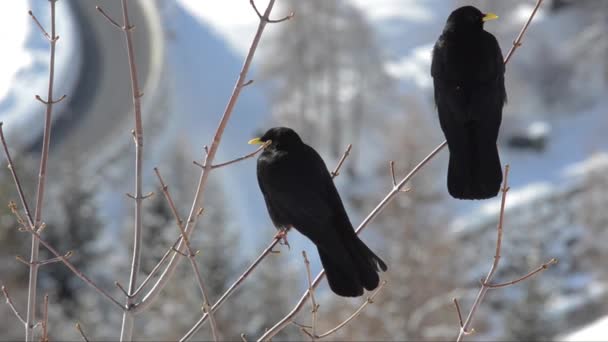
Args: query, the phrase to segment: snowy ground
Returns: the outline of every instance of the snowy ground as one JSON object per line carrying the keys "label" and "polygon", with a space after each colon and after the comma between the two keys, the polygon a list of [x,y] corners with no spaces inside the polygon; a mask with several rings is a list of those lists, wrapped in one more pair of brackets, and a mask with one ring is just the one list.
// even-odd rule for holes
{"label": "snowy ground", "polygon": [[[3,9],[0,13],[0,34],[3,38],[3,48],[4,52],[0,69],[0,121],[4,121],[4,128],[11,147],[29,143],[37,139],[42,132],[44,107],[33,97],[37,94],[46,99],[48,81],[49,43],[27,13],[31,9],[46,30],[50,30],[50,10],[49,3],[45,1],[28,0],[30,1],[11,1],[3,4]],[[59,39],[56,50],[55,93],[57,98],[64,94],[69,95],[77,80],[81,55],[79,49],[79,36],[68,5],[60,2],[56,6],[56,28]],[[61,104],[56,107],[54,113],[61,113]]]}
{"label": "snowy ground", "polygon": [[606,341],[608,334],[608,317],[603,317],[583,328],[570,334],[560,337],[556,339],[557,341],[572,342],[581,342],[585,341],[590,342],[595,342]]}

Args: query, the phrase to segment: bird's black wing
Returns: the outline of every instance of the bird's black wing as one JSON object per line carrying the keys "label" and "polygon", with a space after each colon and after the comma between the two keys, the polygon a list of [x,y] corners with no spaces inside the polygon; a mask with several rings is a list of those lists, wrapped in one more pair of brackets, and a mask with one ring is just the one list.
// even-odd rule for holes
{"label": "bird's black wing", "polygon": [[311,147],[305,146],[296,153],[292,152],[277,157],[272,163],[258,169],[258,179],[271,216],[275,224],[286,225],[292,225],[316,243],[321,240],[331,238],[333,233],[335,217],[340,216],[348,221],[341,201],[325,164],[320,156]]}

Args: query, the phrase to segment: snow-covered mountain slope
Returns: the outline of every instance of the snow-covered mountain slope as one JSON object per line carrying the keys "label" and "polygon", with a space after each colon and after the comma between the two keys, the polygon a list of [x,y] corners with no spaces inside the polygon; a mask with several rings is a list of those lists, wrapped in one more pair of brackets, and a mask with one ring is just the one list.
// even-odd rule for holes
{"label": "snow-covered mountain slope", "polygon": [[[4,3],[0,15],[0,34],[2,38],[4,52],[0,69],[0,121],[4,121],[4,128],[11,147],[15,148],[34,142],[42,132],[44,107],[34,99],[34,95],[39,95],[45,100],[48,84],[49,52],[49,43],[28,14],[29,9],[50,33],[50,7],[48,2],[42,1],[30,0],[28,1],[13,1]],[[69,3],[56,3],[56,28],[59,39],[56,46],[54,95],[58,98],[64,94],[71,94],[71,90],[76,84],[81,56],[78,32]],[[61,113],[61,103],[55,107],[54,113]]]}

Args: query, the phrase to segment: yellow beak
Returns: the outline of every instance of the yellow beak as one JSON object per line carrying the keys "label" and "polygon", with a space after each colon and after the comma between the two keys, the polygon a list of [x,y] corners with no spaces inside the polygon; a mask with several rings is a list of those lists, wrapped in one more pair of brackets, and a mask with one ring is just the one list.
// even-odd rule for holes
{"label": "yellow beak", "polygon": [[248,141],[248,144],[256,145],[260,145],[265,143],[264,142],[260,140],[262,139],[259,137],[252,139]]}
{"label": "yellow beak", "polygon": [[494,20],[499,18],[498,15],[497,15],[493,13],[486,13],[482,19],[483,22]]}

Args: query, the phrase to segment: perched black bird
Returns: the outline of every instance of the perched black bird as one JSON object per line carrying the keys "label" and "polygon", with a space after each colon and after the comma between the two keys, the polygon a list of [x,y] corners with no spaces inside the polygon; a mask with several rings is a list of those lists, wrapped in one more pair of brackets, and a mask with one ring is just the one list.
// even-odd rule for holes
{"label": "perched black bird", "polygon": [[283,230],[293,227],[311,240],[317,247],[331,289],[338,295],[350,297],[363,295],[363,288],[373,291],[379,284],[379,269],[386,271],[387,265],[367,247],[356,235],[325,163],[316,151],[302,141],[294,130],[283,127],[269,129],[261,138],[252,139],[249,144],[261,144],[271,141],[259,157],[257,163],[257,172],[258,182],[264,197],[270,217],[277,228]]}
{"label": "perched black bird", "polygon": [[441,35],[434,46],[431,70],[434,82],[434,95],[441,127],[445,135],[450,153],[447,182],[449,192],[453,197],[461,199],[484,199],[497,196],[502,180],[502,171],[496,143],[502,118],[502,109],[507,97],[504,82],[505,69],[501,50],[497,41],[493,35],[483,29],[484,22],[498,17],[491,13],[484,14],[475,7],[466,6],[457,9],[450,14]]}

